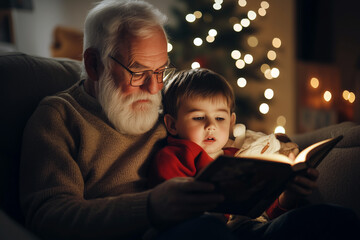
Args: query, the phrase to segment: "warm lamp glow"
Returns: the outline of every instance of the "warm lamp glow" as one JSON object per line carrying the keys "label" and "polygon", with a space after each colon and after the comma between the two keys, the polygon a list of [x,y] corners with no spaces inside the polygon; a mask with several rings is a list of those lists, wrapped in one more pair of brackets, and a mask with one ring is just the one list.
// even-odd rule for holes
{"label": "warm lamp glow", "polygon": [[329,91],[325,91],[323,96],[325,101],[328,102],[331,100],[332,96],[331,92]]}
{"label": "warm lamp glow", "polygon": [[198,11],[196,11],[195,10],[194,15],[196,18],[201,18],[202,16],[202,12]]}
{"label": "warm lamp glow", "polygon": [[348,90],[344,90],[342,95],[345,100],[349,100],[350,96],[350,92]]}
{"label": "warm lamp glow", "polygon": [[350,92],[349,95],[350,95],[349,98],[349,102],[352,103],[355,101],[356,97],[354,93],[352,92]]}
{"label": "warm lamp glow", "polygon": [[311,87],[316,88],[320,87],[319,86],[319,80],[317,78],[313,77],[312,79],[311,77],[310,83]]}

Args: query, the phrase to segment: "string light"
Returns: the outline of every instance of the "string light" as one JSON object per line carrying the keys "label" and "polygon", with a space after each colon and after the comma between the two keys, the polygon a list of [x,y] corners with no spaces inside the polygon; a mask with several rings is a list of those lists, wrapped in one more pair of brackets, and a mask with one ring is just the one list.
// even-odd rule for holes
{"label": "string light", "polygon": [[239,32],[241,31],[243,27],[238,23],[234,24],[233,27],[234,31]]}
{"label": "string light", "polygon": [[237,83],[237,84],[240,88],[244,88],[247,84],[247,82],[245,78],[242,77],[238,78]]}
{"label": "string light", "polygon": [[329,102],[331,100],[332,96],[332,95],[330,91],[325,91],[323,97],[326,102]]}
{"label": "string light", "polygon": [[214,42],[215,38],[216,37],[211,36],[207,36],[206,39],[206,41],[210,43]]}
{"label": "string light", "polygon": [[312,79],[311,77],[310,83],[311,87],[315,88],[315,89],[319,87],[319,80],[317,78],[313,77]]}
{"label": "string light", "polygon": [[171,52],[173,48],[172,44],[170,43],[168,43],[167,46],[167,52]]}
{"label": "string light", "polygon": [[245,67],[245,63],[244,60],[240,59],[235,62],[235,66],[239,69],[243,69]]}
{"label": "string light", "polygon": [[268,51],[267,55],[268,59],[273,61],[274,60],[276,59],[276,52],[272,50],[271,50],[269,51]]}
{"label": "string light", "polygon": [[194,16],[198,19],[202,17],[202,12],[198,11],[195,11],[194,14]]}
{"label": "string light", "polygon": [[250,20],[252,20],[256,19],[256,15],[257,16],[255,12],[251,10],[250,10],[247,15]]}
{"label": "string light", "polygon": [[245,0],[239,0],[238,3],[240,7],[245,7],[247,5],[247,1]]}
{"label": "string light", "polygon": [[286,124],[286,118],[285,117],[281,115],[281,117],[280,115],[277,119],[277,124],[281,126],[285,126]]}
{"label": "string light", "polygon": [[266,10],[263,8],[259,8],[258,10],[258,14],[263,17],[264,16],[266,15]]}
{"label": "string light", "polygon": [[197,37],[198,38],[195,38],[193,42],[195,44],[193,45],[200,46],[203,44],[203,40],[201,38]]}
{"label": "string light", "polygon": [[238,50],[233,50],[231,53],[231,57],[236,60],[240,58],[241,56],[241,52]]}
{"label": "string light", "polygon": [[274,91],[271,89],[269,88],[265,90],[264,93],[265,98],[270,100],[271,99],[274,97]]}
{"label": "string light", "polygon": [[273,78],[271,74],[271,69],[266,69],[264,73],[265,78],[269,79],[270,80]]}
{"label": "string light", "polygon": [[256,47],[258,44],[258,39],[254,36],[250,36],[247,41],[249,46],[252,47]]}
{"label": "string light", "polygon": [[266,114],[269,112],[269,105],[265,103],[262,103],[259,107],[259,111],[263,114],[265,115]]}
{"label": "string light", "polygon": [[282,126],[277,126],[274,131],[274,133],[280,133],[285,134],[286,132],[284,127]]}
{"label": "string light", "polygon": [[271,73],[270,73],[273,78],[277,78],[280,74],[280,73],[279,69],[274,67],[274,68],[271,69]]}
{"label": "string light", "polygon": [[347,100],[351,103],[355,102],[356,97],[354,93],[352,92],[350,92],[349,100]]}
{"label": "string light", "polygon": [[218,3],[214,3],[213,6],[214,9],[216,10],[220,10],[222,7],[222,5]]}
{"label": "string light", "polygon": [[192,70],[193,69],[202,67],[199,65],[201,64],[197,62],[193,62],[191,65]]}
{"label": "string light", "polygon": [[260,6],[264,9],[268,9],[270,6],[268,2],[266,1],[262,1],[260,4]]}
{"label": "string light", "polygon": [[282,47],[281,46],[281,40],[278,38],[274,38],[272,41],[272,43],[273,47],[278,48]]}
{"label": "string light", "polygon": [[245,18],[241,20],[240,23],[243,27],[248,27],[250,24],[250,20],[247,18]]}
{"label": "string light", "polygon": [[186,20],[186,21],[190,22],[190,23],[195,21],[196,19],[195,15],[193,14],[187,14],[185,18]]}
{"label": "string light", "polygon": [[244,57],[244,62],[247,64],[251,64],[253,61],[253,56],[250,54],[246,54]]}
{"label": "string light", "polygon": [[270,66],[267,64],[265,63],[261,65],[260,69],[262,73],[265,73],[266,70],[270,69]]}

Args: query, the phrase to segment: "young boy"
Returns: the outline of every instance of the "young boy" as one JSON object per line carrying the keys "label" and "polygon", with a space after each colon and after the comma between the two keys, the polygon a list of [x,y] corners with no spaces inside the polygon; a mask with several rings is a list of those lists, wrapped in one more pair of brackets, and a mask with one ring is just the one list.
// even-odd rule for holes
{"label": "young boy", "polygon": [[[176,177],[193,177],[203,168],[211,162],[218,156],[222,154],[228,155],[245,154],[250,151],[258,153],[270,153],[279,152],[287,155],[291,152],[298,154],[297,144],[279,142],[274,134],[267,135],[250,131],[243,131],[242,135],[233,141],[229,140],[230,132],[235,124],[236,118],[234,111],[235,107],[234,94],[232,88],[222,76],[210,70],[201,68],[182,71],[176,74],[173,78],[166,82],[163,91],[164,122],[169,134],[166,146],[157,153],[150,167],[149,178],[150,185],[154,186],[168,179]],[[288,207],[293,207],[298,196],[308,195],[314,187],[318,172],[312,168],[307,176],[300,178],[300,182],[295,182],[289,186],[289,190],[284,192],[266,212],[270,219],[274,218],[286,211]]]}

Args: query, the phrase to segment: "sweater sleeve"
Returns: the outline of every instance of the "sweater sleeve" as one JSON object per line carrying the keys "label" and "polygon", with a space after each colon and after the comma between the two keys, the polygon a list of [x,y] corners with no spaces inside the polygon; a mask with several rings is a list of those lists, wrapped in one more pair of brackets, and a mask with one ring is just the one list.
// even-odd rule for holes
{"label": "sweater sleeve", "polygon": [[24,132],[20,173],[20,201],[25,217],[27,227],[44,238],[55,239],[83,239],[87,238],[106,239],[127,239],[142,234],[149,226],[147,215],[147,202],[149,191],[93,198],[89,199],[85,195],[85,183],[87,176],[83,174],[83,167],[77,161],[77,149],[81,144],[81,138],[70,133],[70,129],[74,130],[73,122],[63,119],[65,114],[60,114],[58,110],[48,105],[43,104],[35,112],[29,121]]}

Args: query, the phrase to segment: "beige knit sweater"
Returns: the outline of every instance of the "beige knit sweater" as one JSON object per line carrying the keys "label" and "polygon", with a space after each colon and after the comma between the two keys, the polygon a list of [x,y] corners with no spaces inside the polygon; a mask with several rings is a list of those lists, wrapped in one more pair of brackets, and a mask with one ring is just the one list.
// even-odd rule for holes
{"label": "beige knit sweater", "polygon": [[160,147],[161,139],[165,138],[166,130],[160,122],[151,130],[145,134],[137,136],[123,135],[116,131],[108,121],[96,100],[85,93],[80,81],[68,90],[57,95],[45,98],[40,104],[26,126],[23,141],[22,157],[20,171],[20,200],[26,219],[26,223],[29,228],[44,237],[52,239],[116,239],[139,238],[150,225],[147,214],[147,200],[148,196],[146,174],[148,160],[153,152]]}

